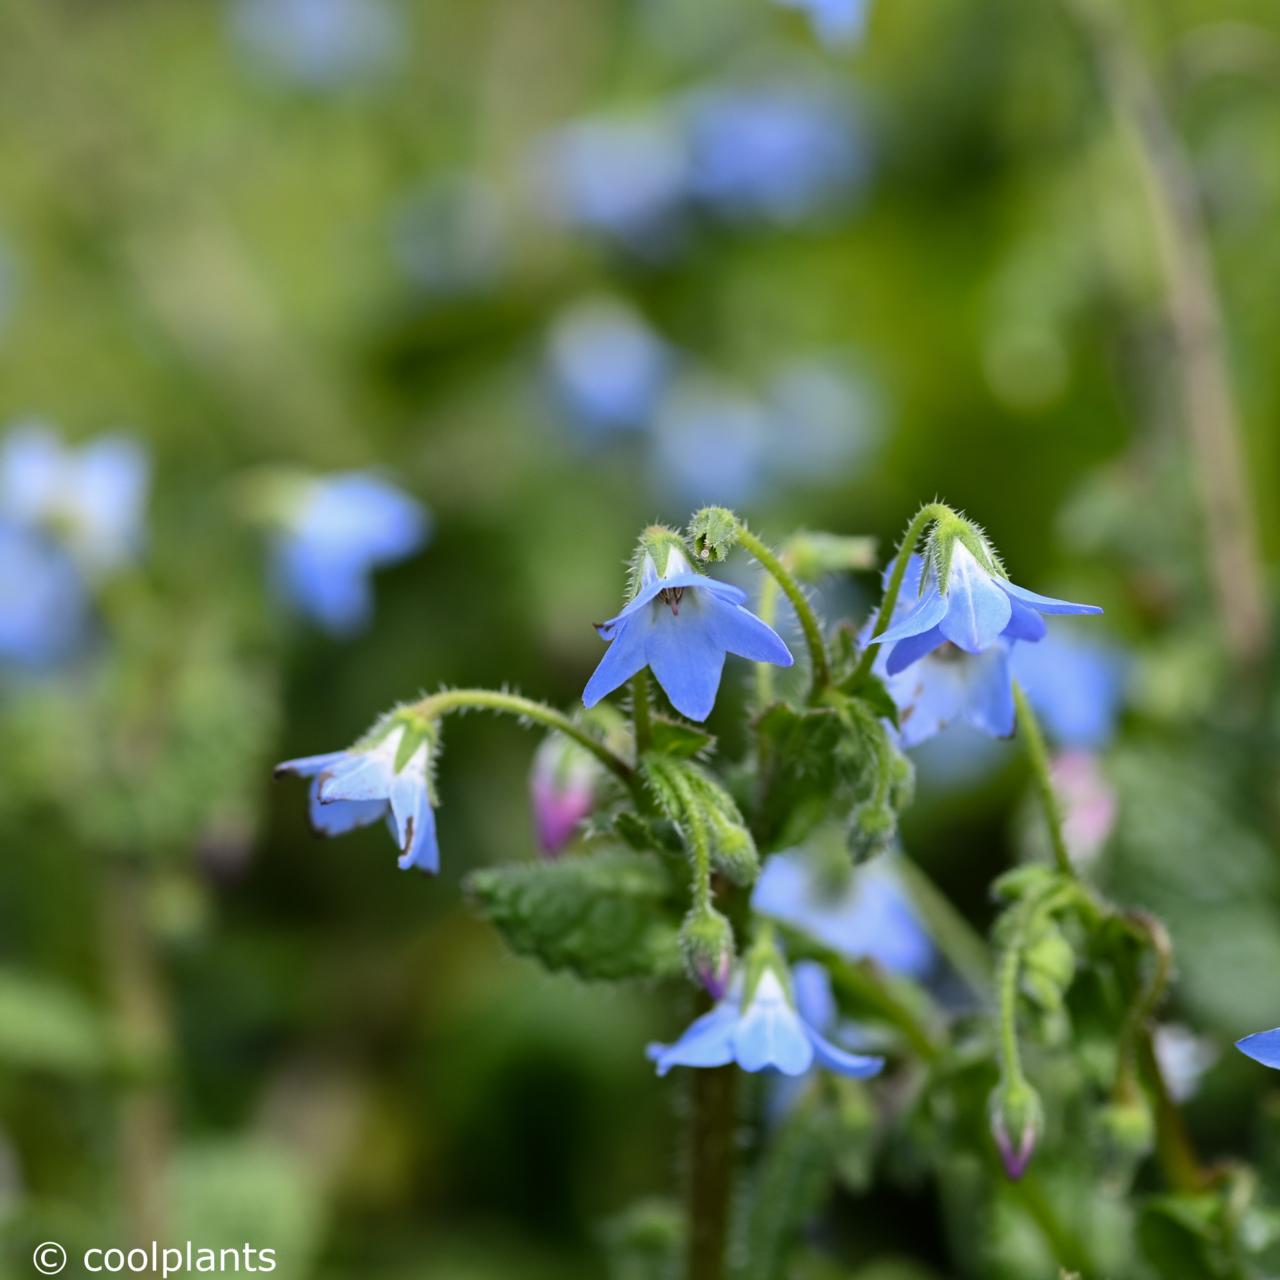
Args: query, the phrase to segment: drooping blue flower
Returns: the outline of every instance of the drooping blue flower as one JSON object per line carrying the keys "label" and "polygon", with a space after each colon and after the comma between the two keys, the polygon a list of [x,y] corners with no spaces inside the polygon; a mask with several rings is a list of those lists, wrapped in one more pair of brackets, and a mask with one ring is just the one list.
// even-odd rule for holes
{"label": "drooping blue flower", "polygon": [[844,883],[833,886],[815,859],[800,850],[771,855],[765,862],[752,895],[752,910],[804,933],[837,954],[851,960],[870,958],[887,970],[920,979],[935,963],[935,950],[892,866],[891,857],[881,857],[859,867],[844,878]]}
{"label": "drooping blue flower", "polygon": [[[895,669],[894,660],[899,650],[880,647],[872,670],[881,677],[899,712],[897,736],[901,746],[908,749],[919,745],[953,723],[964,722],[992,737],[1009,737],[1015,730],[1015,712],[1009,656],[1013,641],[1002,634],[983,652],[970,653],[945,640],[927,648],[920,657]],[[908,562],[890,630],[915,612],[924,562],[921,556],[913,554]],[[862,643],[870,643],[870,623],[862,634]],[[892,565],[884,573],[887,581]]]}
{"label": "drooping blue flower", "polygon": [[288,596],[300,610],[337,636],[351,634],[367,623],[372,613],[371,571],[409,557],[425,543],[431,529],[428,513],[422,505],[392,485],[366,472],[337,473],[308,483],[286,513],[275,551],[277,577]]}
{"label": "drooping blue flower", "polygon": [[919,590],[920,570],[916,571],[916,589],[912,591],[905,585],[899,599],[906,598],[910,606],[900,618],[896,614],[887,630],[870,642],[890,647],[886,672],[893,676],[948,642],[970,655],[990,650],[999,639],[1037,641],[1043,638],[1047,629],[1041,614],[1101,614],[1099,607],[1068,602],[1034,593],[983,567],[967,546],[957,539],[953,543],[946,584],[939,584],[936,566],[930,565],[923,591]]}
{"label": "drooping blue flower", "polygon": [[778,82],[764,85],[713,87],[694,94],[688,102],[690,181],[694,195],[723,217],[735,221],[761,219],[790,226],[841,205],[857,187],[866,167],[866,155],[846,101],[822,86],[806,82]]}
{"label": "drooping blue flower", "polygon": [[666,346],[633,307],[618,299],[603,296],[584,299],[570,306],[553,321],[547,344],[547,361],[556,393],[577,422],[589,431],[600,432],[642,428],[648,422],[670,370],[671,356]]}
{"label": "drooping blue flower", "polygon": [[235,0],[230,13],[232,33],[247,55],[272,75],[305,87],[323,89],[377,78],[393,64],[403,43],[398,10],[385,0]]}
{"label": "drooping blue flower", "polygon": [[1055,630],[1037,644],[1014,646],[1012,670],[1052,739],[1062,747],[1096,749],[1105,746],[1113,735],[1123,701],[1128,665],[1124,655],[1112,646]]}
{"label": "drooping blue flower", "polygon": [[1242,1053],[1265,1066],[1275,1069],[1280,1069],[1280,1027],[1273,1029],[1248,1035],[1237,1041],[1236,1046]]}
{"label": "drooping blue flower", "polygon": [[687,196],[688,158],[678,124],[661,110],[634,115],[585,117],[563,125],[543,139],[533,154],[533,178],[549,214],[563,225],[592,231],[644,256],[662,256],[679,238],[680,213]]}
{"label": "drooping blue flower", "polygon": [[87,629],[88,599],[83,579],[67,552],[42,533],[0,521],[0,663],[39,672],[58,666],[74,655]]}
{"label": "drooping blue flower", "polygon": [[440,869],[435,819],[428,783],[429,747],[425,739],[415,746],[398,769],[397,760],[406,728],[397,724],[377,740],[336,752],[288,760],[275,767],[276,776],[287,774],[311,779],[309,794],[309,816],[316,833],[333,837],[385,819],[401,852],[397,863],[401,869],[415,868],[434,874]]}
{"label": "drooping blue flower", "polygon": [[832,1043],[822,1032],[834,1017],[834,1005],[823,969],[812,962],[796,966],[793,979],[779,960],[768,963],[749,985],[743,972],[734,977],[726,996],[708,1013],[696,1019],[673,1045],[649,1044],[647,1054],[661,1076],[675,1066],[710,1068],[735,1063],[750,1073],[770,1069],[788,1076],[799,1076],[816,1065],[846,1076],[863,1078],[875,1075],[883,1068],[884,1058],[853,1054]]}
{"label": "drooping blue flower", "polygon": [[101,576],[134,558],[142,546],[145,530],[145,507],[150,481],[150,465],[145,451],[135,439],[121,435],[99,437],[78,448],[66,447],[53,430],[41,423],[23,423],[11,429],[0,443],[0,517],[20,527],[41,530],[67,549],[88,576]]}
{"label": "drooping blue flower", "polygon": [[816,35],[827,46],[833,48],[848,48],[860,43],[865,34],[871,0],[774,0],[780,5],[806,12]]}
{"label": "drooping blue flower", "polygon": [[650,553],[643,558],[639,591],[618,616],[598,625],[596,630],[610,645],[583,692],[583,704],[590,708],[647,665],[677,711],[693,720],[704,721],[713,708],[727,653],[788,668],[795,661],[784,642],[770,627],[744,607],[746,594],[736,587],[694,571],[681,551],[671,546],[661,576]]}

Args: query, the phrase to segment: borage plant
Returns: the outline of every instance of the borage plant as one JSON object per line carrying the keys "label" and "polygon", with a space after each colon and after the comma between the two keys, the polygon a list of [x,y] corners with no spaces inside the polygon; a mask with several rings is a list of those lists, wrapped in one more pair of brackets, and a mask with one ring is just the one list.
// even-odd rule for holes
{"label": "borage plant", "polygon": [[[328,836],[386,819],[406,868],[438,870],[435,779],[449,713],[477,709],[506,713],[551,732],[536,754],[531,786],[544,861],[472,874],[468,892],[516,951],[594,981],[689,981],[695,988],[683,1031],[647,1049],[660,1075],[685,1067],[692,1077],[686,1215],[649,1210],[620,1219],[613,1244],[666,1256],[654,1274],[673,1274],[682,1247],[690,1280],[788,1275],[805,1226],[833,1185],[862,1190],[877,1149],[897,1151],[896,1164],[932,1173],[953,1211],[1021,1214],[1038,1241],[1038,1263],[1089,1272],[1108,1262],[1026,1174],[1038,1147],[1079,1148],[1060,1136],[1087,1115],[1088,1149],[1112,1179],[1131,1179],[1152,1147],[1173,1192],[1209,1197],[1207,1249],[1240,1218],[1217,1210],[1234,1191],[1201,1168],[1185,1137],[1153,1050],[1150,1023],[1170,970],[1167,939],[1157,920],[1113,906],[1080,878],[1068,852],[1043,738],[1028,700],[1011,677],[1010,653],[1046,637],[1046,616],[1100,612],[1016,586],[979,526],[936,502],[917,512],[884,576],[883,600],[866,625],[824,626],[806,590],[826,574],[872,567],[868,540],[800,533],[775,552],[723,507],[696,512],[685,531],[646,528],[632,557],[627,603],[597,630],[608,646],[573,715],[503,690],[449,689],[388,711],[351,748],[278,766],[310,780],[310,818]],[[1052,861],[1027,861],[993,886],[1000,905],[990,953],[918,871],[893,852],[900,813],[913,796],[913,767],[904,752],[958,719],[996,737],[1020,732],[1047,823]],[[706,730],[728,655],[756,663],[744,757],[727,759]],[[741,550],[766,571],[757,600],[706,572]],[[773,626],[782,595],[791,605],[807,651],[807,669],[784,674],[794,657]],[[883,866],[890,866],[898,904],[842,916],[850,892],[886,893]],[[931,967],[906,935],[873,943],[872,932],[920,929],[946,960]],[[766,1073],[764,1087],[739,1096],[738,1072]],[[560,858],[576,831],[586,834],[578,853]],[[623,690],[625,713],[604,699]],[[867,938],[842,937],[843,919]]]}

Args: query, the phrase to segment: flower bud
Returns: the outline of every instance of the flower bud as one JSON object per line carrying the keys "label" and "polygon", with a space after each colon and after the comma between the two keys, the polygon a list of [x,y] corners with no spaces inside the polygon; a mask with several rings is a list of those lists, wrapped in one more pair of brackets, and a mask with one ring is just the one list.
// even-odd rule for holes
{"label": "flower bud", "polygon": [[593,811],[599,768],[592,757],[578,745],[560,734],[551,734],[541,743],[534,757],[530,777],[530,799],[539,843],[546,856],[554,858],[570,842],[578,826]]}
{"label": "flower bud", "polygon": [[688,528],[688,535],[698,559],[704,562],[720,562],[726,559],[738,540],[739,521],[732,511],[722,507],[707,507],[696,512],[691,519]]}
{"label": "flower bud", "polygon": [[724,916],[709,905],[694,906],[686,917],[680,931],[679,940],[687,971],[693,979],[700,983],[716,1002],[723,998],[729,986],[735,956],[732,926]]}
{"label": "flower bud", "polygon": [[848,837],[848,844],[855,863],[861,863],[887,851],[891,847],[897,832],[897,819],[894,811],[882,802],[872,800],[860,804],[853,810]]}
{"label": "flower bud", "polygon": [[1020,1179],[1028,1166],[1043,1127],[1043,1109],[1037,1093],[1024,1079],[1010,1083],[1002,1080],[993,1092],[989,1104],[990,1129],[1007,1176],[1012,1180]]}
{"label": "flower bud", "polygon": [[1114,1101],[1103,1108],[1099,1115],[1102,1132],[1110,1148],[1120,1155],[1141,1159],[1151,1152],[1154,1142],[1154,1121],[1151,1111],[1144,1098],[1135,1091],[1134,1096],[1122,1101]]}

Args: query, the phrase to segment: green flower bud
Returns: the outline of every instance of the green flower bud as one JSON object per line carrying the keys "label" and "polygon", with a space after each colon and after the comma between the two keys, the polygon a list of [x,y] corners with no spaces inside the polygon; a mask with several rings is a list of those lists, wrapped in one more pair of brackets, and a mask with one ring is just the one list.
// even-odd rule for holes
{"label": "green flower bud", "polygon": [[989,1099],[989,1119],[991,1132],[1007,1175],[1012,1181],[1020,1179],[1030,1161],[1043,1128],[1043,1109],[1038,1094],[1025,1080],[1007,1081],[1002,1079]]}
{"label": "green flower bud", "polygon": [[695,905],[686,917],[679,934],[679,943],[686,970],[692,979],[700,983],[714,1000],[721,1000],[729,987],[735,956],[733,931],[728,919],[709,905]]}
{"label": "green flower bud", "polygon": [[881,801],[872,799],[859,805],[852,812],[847,844],[855,862],[860,863],[886,852],[891,848],[897,832],[897,818],[893,810]]}
{"label": "green flower bud", "polygon": [[1118,1154],[1136,1159],[1144,1158],[1153,1148],[1155,1135],[1154,1118],[1144,1098],[1135,1091],[1134,1096],[1122,1101],[1114,1101],[1103,1108],[1099,1114],[1100,1127],[1110,1148]]}
{"label": "green flower bud", "polygon": [[738,540],[739,521],[733,512],[724,507],[706,507],[695,513],[689,522],[688,537],[698,559],[704,562],[720,562],[726,559]]}

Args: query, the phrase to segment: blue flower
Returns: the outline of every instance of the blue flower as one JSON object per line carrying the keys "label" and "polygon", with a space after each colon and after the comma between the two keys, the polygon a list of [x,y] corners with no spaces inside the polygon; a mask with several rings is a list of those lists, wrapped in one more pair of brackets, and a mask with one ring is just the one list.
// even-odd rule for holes
{"label": "blue flower", "polygon": [[599,431],[640,428],[646,424],[669,372],[671,360],[665,345],[630,305],[607,296],[580,300],[558,316],[552,325],[547,345],[547,358],[555,389],[577,421],[585,427]]}
{"label": "blue flower", "polygon": [[1271,1030],[1250,1034],[1237,1041],[1236,1046],[1242,1053],[1265,1066],[1275,1069],[1280,1069],[1280,1027]]}
{"label": "blue flower", "polygon": [[717,1067],[734,1062],[749,1073],[771,1068],[788,1076],[799,1076],[817,1065],[846,1076],[867,1077],[877,1074],[885,1064],[882,1058],[851,1054],[825,1038],[820,1030],[834,1018],[834,1005],[823,969],[812,962],[796,966],[794,981],[779,961],[769,962],[749,985],[741,973],[732,981],[728,994],[708,1013],[695,1020],[673,1045],[650,1044],[646,1053],[663,1076],[674,1066]]}
{"label": "blue flower", "polygon": [[915,599],[902,617],[896,619],[873,643],[892,646],[887,663],[887,674],[894,675],[948,642],[966,653],[979,654],[991,649],[1000,639],[1038,641],[1047,633],[1041,614],[1101,614],[1101,608],[1045,597],[1021,587],[983,567],[967,546],[958,540],[953,541],[946,584],[939,584],[936,567],[931,564],[923,591],[919,591],[920,569],[912,563],[907,578],[914,572],[914,591],[905,580],[900,598]]}
{"label": "blue flower", "polygon": [[935,962],[934,948],[891,866],[891,858],[878,858],[845,875],[843,884],[832,885],[815,859],[798,850],[768,857],[753,892],[751,903],[753,911],[801,931],[842,957],[852,960],[870,958],[889,971],[919,978],[927,974]]}
{"label": "blue flower", "polygon": [[34,670],[46,670],[59,665],[75,655],[87,627],[88,599],[83,580],[67,552],[41,533],[0,522],[0,662]]}
{"label": "blue flower", "polygon": [[597,626],[600,636],[611,644],[582,693],[584,705],[590,708],[648,665],[677,711],[698,722],[706,719],[715,704],[726,654],[732,653],[749,659],[789,667],[795,662],[784,641],[766,624],[743,606],[746,596],[743,590],[693,571],[684,555],[674,547],[668,550],[664,573],[660,576],[651,554],[644,554],[639,591],[619,615]]}
{"label": "blue flower", "polygon": [[367,623],[372,613],[371,571],[407,557],[424,545],[429,533],[429,517],[423,506],[393,486],[365,472],[339,473],[308,484],[288,514],[275,552],[277,576],[290,599],[305,613],[335,635],[351,634]]}
{"label": "blue flower", "polygon": [[309,794],[309,815],[314,830],[325,836],[341,835],[385,818],[401,852],[398,862],[401,869],[415,868],[435,874],[439,869],[439,853],[434,815],[428,786],[429,746],[423,738],[400,765],[396,765],[406,727],[400,723],[378,738],[342,751],[284,761],[275,768],[276,775],[290,774],[311,779]]}
{"label": "blue flower", "polygon": [[1064,747],[1095,749],[1105,746],[1112,737],[1123,701],[1128,664],[1123,654],[1112,646],[1054,632],[1037,644],[1015,646],[1011,668],[1052,739]]}
{"label": "blue flower", "polygon": [[689,105],[690,179],[694,194],[728,219],[762,218],[789,226],[840,203],[857,184],[865,167],[865,155],[844,101],[819,86],[806,83],[780,83],[755,87],[710,88],[693,96]]}
{"label": "blue flower", "polygon": [[20,527],[40,530],[65,547],[85,573],[93,577],[112,571],[136,556],[144,539],[145,506],[150,480],[150,466],[144,449],[127,436],[102,436],[76,449],[64,446],[55,432],[43,424],[31,423],[14,427],[0,444],[0,517]]}
{"label": "blue flower", "polygon": [[780,5],[805,11],[815,32],[823,43],[829,47],[850,47],[860,42],[865,33],[871,0],[776,0]]}
{"label": "blue flower", "polygon": [[237,0],[231,12],[233,35],[249,55],[282,78],[304,86],[323,88],[375,78],[395,61],[402,39],[398,11],[383,0]]}

